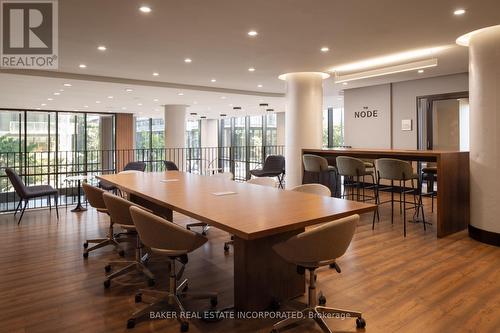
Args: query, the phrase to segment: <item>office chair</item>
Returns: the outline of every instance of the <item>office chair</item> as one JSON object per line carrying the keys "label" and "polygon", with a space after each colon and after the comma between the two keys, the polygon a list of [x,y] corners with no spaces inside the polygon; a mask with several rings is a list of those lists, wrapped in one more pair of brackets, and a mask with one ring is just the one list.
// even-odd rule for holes
{"label": "office chair", "polygon": [[58,208],[58,191],[51,186],[47,185],[26,186],[20,176],[13,169],[9,168],[5,168],[5,172],[13,186],[16,193],[20,199],[18,204],[14,213],[14,217],[15,217],[23,201],[24,202],[18,222],[18,226],[19,225],[23,217],[25,210],[30,199],[47,196],[48,198],[49,208],[51,211],[51,197],[54,197],[56,213],[57,219],[59,219]]}
{"label": "office chair", "polygon": [[[125,171],[133,171],[131,170],[144,172],[146,168],[146,163],[142,162],[138,161],[140,162],[130,162],[125,165],[122,172]],[[116,192],[117,190],[116,186],[104,180],[100,180],[98,184],[98,187],[103,189],[107,191],[111,191]]]}
{"label": "office chair", "polygon": [[279,183],[279,187],[283,189],[283,181],[285,173],[285,157],[281,155],[268,155],[265,159],[262,169],[256,169],[250,170],[250,174],[256,177],[277,177]]}
{"label": "office chair", "polygon": [[165,168],[168,171],[177,171],[179,170],[177,166],[174,162],[164,160],[166,161],[163,161]]}
{"label": "office chair", "polygon": [[[207,242],[207,238],[177,225],[142,209],[135,206],[130,206],[130,213],[139,235],[144,245],[150,248],[153,253],[160,255],[167,256],[169,261],[169,287],[168,291],[162,291],[147,289],[141,289],[135,296],[136,303],[142,302],[144,296],[152,296],[156,299],[145,308],[134,313],[127,323],[127,328],[135,328],[136,320],[147,314],[159,305],[166,305],[171,308],[174,307],[179,314],[177,318],[181,325],[181,331],[186,332],[189,328],[189,324],[181,314],[186,313],[180,298],[189,297],[200,299],[209,299],[212,307],[217,305],[217,293],[186,293],[188,282],[186,278],[179,284],[176,283],[181,280],[188,258],[187,254],[197,249],[202,246]],[[176,273],[176,265],[181,264],[181,268]]]}
{"label": "office chair", "polygon": [[338,176],[337,168],[328,164],[328,160],[325,158],[317,155],[309,154],[304,154],[302,158],[303,159],[304,175],[303,183],[316,183],[324,185],[328,187],[333,195],[336,196],[338,195],[337,174]]}
{"label": "office chair", "polygon": [[[123,268],[108,275],[104,283],[104,288],[109,288],[113,279],[128,273],[129,272],[134,269],[144,274],[148,279],[148,285],[154,285],[154,276],[150,270],[146,266],[149,256],[147,253],[143,255],[142,251],[143,247],[139,236],[135,234],[136,239],[135,254],[135,261],[111,261],[105,266],[105,270],[108,274],[114,265],[126,265]],[[114,225],[127,230],[128,234],[136,233],[136,228],[131,216],[129,208],[137,205],[123,198],[107,192],[103,194],[103,199],[109,215]]]}
{"label": "office chair", "polygon": [[356,317],[356,328],[363,328],[367,325],[360,312],[328,307],[325,306],[326,302],[326,298],[321,296],[318,303],[316,292],[316,269],[326,265],[334,265],[338,273],[342,272],[335,261],[345,253],[353,237],[359,219],[359,215],[353,215],[348,217],[330,222],[301,233],[273,246],[273,250],[286,261],[297,265],[297,271],[303,275],[307,269],[309,273],[308,303],[306,308],[301,311],[304,316],[293,316],[280,321],[273,325],[273,332],[277,332],[282,329],[305,320],[312,319],[321,327],[324,332],[331,332],[320,314],[327,314],[337,316],[344,318],[345,316]]}

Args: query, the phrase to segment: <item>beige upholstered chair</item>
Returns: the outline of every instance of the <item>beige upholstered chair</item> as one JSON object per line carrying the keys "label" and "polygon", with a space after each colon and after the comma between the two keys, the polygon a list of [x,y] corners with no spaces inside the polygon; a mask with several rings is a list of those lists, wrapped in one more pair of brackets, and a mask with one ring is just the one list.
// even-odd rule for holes
{"label": "beige upholstered chair", "polygon": [[[108,234],[106,238],[92,239],[87,239],[83,245],[84,249],[83,256],[84,258],[88,258],[89,252],[100,248],[109,245],[113,245],[119,252],[120,256],[124,256],[124,252],[115,238],[114,232],[114,228],[112,219],[110,219],[109,229]],[[103,198],[103,194],[107,191],[91,185],[85,182],[81,184],[89,204],[99,212],[102,213],[108,214],[108,212]],[[89,248],[88,249],[89,243],[97,243],[97,244]]]}
{"label": "beige upholstered chair", "polygon": [[[338,174],[344,178],[344,190],[341,197],[345,197],[349,198],[349,188],[351,191],[350,199],[360,201],[375,200],[375,195],[369,197],[365,195],[365,189],[368,188],[374,189],[376,184],[375,181],[375,177],[372,170],[367,170],[364,160],[347,156],[338,156],[336,159]],[[365,176],[370,176],[372,180],[372,184],[367,187],[365,183]]]}
{"label": "beige upholstered chair", "polygon": [[[276,182],[273,178],[267,177],[263,177],[259,178],[253,178],[246,181],[247,184],[251,184],[270,187],[276,187]],[[231,245],[234,245],[234,236],[231,236],[231,240],[228,241],[224,243],[224,252],[227,254],[229,251]]]}
{"label": "beige upholstered chair", "polygon": [[[186,227],[189,231],[193,227],[201,227],[202,229],[202,235],[206,235],[210,227],[207,223],[201,222],[196,222],[194,223],[190,223],[186,225]],[[218,178],[225,180],[233,180],[234,178],[233,174],[230,172],[225,172],[221,173],[217,173],[211,176],[211,177]]]}
{"label": "beige upholstered chair", "polygon": [[[102,195],[113,225],[125,229],[129,233],[136,233],[136,228],[131,216],[129,208],[137,205],[123,198],[107,192]],[[135,269],[147,276],[149,285],[154,285],[154,276],[146,266],[146,264],[149,258],[147,253],[143,257],[142,250],[142,244],[139,236],[136,234],[135,240],[136,244],[135,251],[135,261],[112,261],[105,266],[105,271],[109,273],[114,265],[126,265],[123,268],[108,275],[104,283],[104,288],[109,288],[112,279],[123,275]]]}
{"label": "beige upholstered chair", "polygon": [[[207,238],[184,228],[135,206],[131,206],[130,211],[132,218],[142,242],[145,246],[149,247],[154,254],[162,255],[168,257],[170,270],[169,275],[169,291],[162,291],[147,289],[140,290],[136,295],[135,299],[137,303],[142,301],[143,295],[155,296],[155,301],[145,308],[134,313],[127,323],[127,327],[131,328],[135,326],[136,320],[149,312],[160,304],[166,302],[169,307],[175,306],[178,313],[177,318],[181,325],[181,331],[185,332],[190,327],[188,323],[180,313],[186,313],[181,301],[180,297],[191,297],[199,299],[209,299],[214,308],[217,304],[217,293],[202,293],[196,294],[183,292],[187,289],[187,279],[178,285],[177,281],[181,279],[184,271],[184,267],[187,262],[187,254],[197,249],[202,246],[207,242]],[[177,273],[176,269],[177,263],[182,266]]]}
{"label": "beige upholstered chair", "polygon": [[247,184],[252,184],[265,186],[272,187],[276,187],[276,181],[274,178],[270,177],[259,177],[257,178],[252,178],[246,181]]}
{"label": "beige upholstered chair", "polygon": [[284,242],[277,244],[273,246],[274,251],[286,261],[298,265],[298,271],[304,272],[308,270],[309,274],[308,307],[302,311],[303,316],[294,316],[283,320],[277,323],[273,327],[273,331],[277,331],[290,325],[311,318],[315,320],[324,332],[331,332],[323,319],[321,315],[335,315],[343,319],[345,316],[356,317],[356,324],[357,328],[364,328],[366,324],[362,316],[361,312],[325,307],[326,299],[323,295],[319,298],[319,307],[316,292],[316,269],[322,266],[329,265],[333,265],[340,274],[340,268],[335,261],[345,253],[353,237],[359,219],[359,215],[353,215],[348,217],[327,223],[292,237]]}
{"label": "beige upholstered chair", "polygon": [[[376,196],[378,205],[389,202],[391,203],[391,224],[393,223],[394,217],[394,194],[396,189],[399,193],[400,212],[403,216],[404,237],[406,237],[406,209],[415,209],[414,218],[416,219],[421,211],[424,230],[426,230],[426,223],[424,214],[419,176],[414,172],[411,163],[403,160],[388,158],[380,158],[382,159],[377,159],[376,164],[378,175]],[[390,201],[380,202],[379,190],[390,190],[391,194],[391,197]],[[380,187],[380,180],[385,180],[390,180],[390,186]],[[406,194],[413,194],[413,202],[406,202]],[[411,189],[407,190],[405,185],[409,180],[411,183]],[[399,190],[394,187],[395,181],[399,182]],[[374,229],[374,220],[371,228]],[[411,204],[409,208],[407,208],[407,204]]]}
{"label": "beige upholstered chair", "polygon": [[329,188],[323,185],[319,184],[305,184],[303,185],[298,185],[290,190],[294,191],[319,195],[331,197],[331,192]]}
{"label": "beige upholstered chair", "polygon": [[325,158],[317,155],[311,154],[304,154],[303,158],[304,176],[303,183],[319,183],[327,186],[334,195],[337,196],[339,195],[338,190],[339,187],[337,183],[337,168],[328,164],[328,160]]}

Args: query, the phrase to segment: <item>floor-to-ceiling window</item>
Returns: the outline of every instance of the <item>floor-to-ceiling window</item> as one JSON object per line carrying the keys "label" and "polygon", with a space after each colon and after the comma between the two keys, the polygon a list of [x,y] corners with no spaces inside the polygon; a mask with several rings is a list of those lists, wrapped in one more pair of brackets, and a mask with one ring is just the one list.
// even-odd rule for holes
{"label": "floor-to-ceiling window", "polygon": [[188,148],[187,153],[188,171],[195,173],[202,173],[201,146],[201,120],[188,119],[186,122],[186,147]]}
{"label": "floor-to-ceiling window", "polygon": [[323,111],[323,147],[336,147],[343,146],[344,142],[344,115],[343,108],[340,107],[334,108],[331,107]]}

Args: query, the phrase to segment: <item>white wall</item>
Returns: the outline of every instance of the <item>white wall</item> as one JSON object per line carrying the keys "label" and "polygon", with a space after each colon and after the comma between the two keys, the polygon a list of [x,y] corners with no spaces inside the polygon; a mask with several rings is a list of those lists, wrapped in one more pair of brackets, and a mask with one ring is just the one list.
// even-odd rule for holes
{"label": "white wall", "polygon": [[[391,144],[390,129],[391,131],[390,120],[390,84],[345,90],[344,99],[344,141],[346,146],[369,148],[390,148]],[[367,111],[373,115],[370,117],[364,117],[360,116]],[[372,114],[376,113],[376,117]]]}
{"label": "white wall", "polygon": [[[416,99],[420,96],[440,94],[455,92],[468,91],[468,73],[456,74],[375,86],[350,89],[345,89],[344,100],[345,126],[344,128],[345,144],[357,148],[391,148],[391,133],[392,135],[392,148],[399,149],[417,149],[417,114]],[[379,119],[362,121],[353,118],[355,111],[359,111],[366,105],[369,109],[380,108]],[[412,131],[401,131],[401,121],[405,119],[412,119]],[[392,133],[391,130],[391,111],[392,113]]]}
{"label": "white wall", "polygon": [[277,116],[277,145],[284,145],[285,143],[285,114],[284,112],[280,112],[276,114]]}

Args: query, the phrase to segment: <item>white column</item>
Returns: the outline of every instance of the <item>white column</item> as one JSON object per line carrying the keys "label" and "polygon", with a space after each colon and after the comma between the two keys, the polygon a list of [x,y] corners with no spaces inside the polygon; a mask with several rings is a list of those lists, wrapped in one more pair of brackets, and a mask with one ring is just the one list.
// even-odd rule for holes
{"label": "white column", "polygon": [[286,174],[286,183],[287,189],[302,184],[302,175],[303,171],[302,162],[301,149],[306,148],[321,148],[322,144],[322,113],[323,91],[323,80],[329,76],[325,73],[305,72],[284,74],[279,78],[286,80],[285,144]]}
{"label": "white column", "polygon": [[218,131],[217,122],[219,122],[215,119],[202,119],[201,122],[201,146],[204,147],[217,147],[218,145]]}
{"label": "white column", "polygon": [[285,112],[281,112],[277,113],[277,145],[281,146],[285,145]]}
{"label": "white column", "polygon": [[469,87],[470,109],[470,185],[471,233],[474,237],[474,229],[480,233],[487,232],[496,233],[497,241],[500,236],[500,179],[499,175],[500,169],[500,98],[500,25],[482,29],[469,34]]}
{"label": "white column", "polygon": [[165,137],[165,148],[185,148],[186,144],[186,130],[185,126],[186,120],[186,113],[187,105],[164,105],[164,123],[165,129],[164,133]]}

